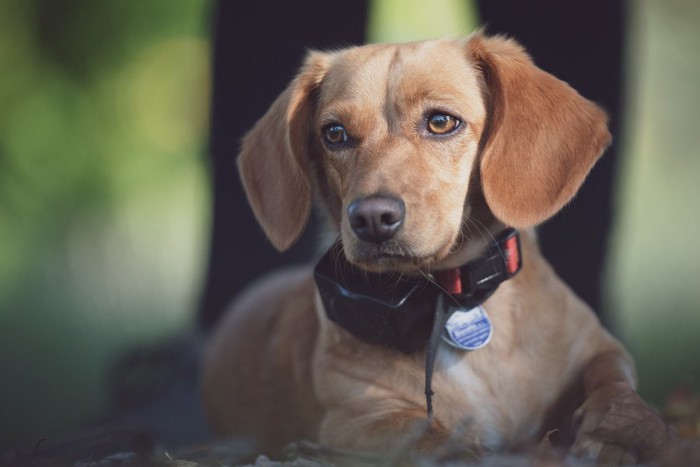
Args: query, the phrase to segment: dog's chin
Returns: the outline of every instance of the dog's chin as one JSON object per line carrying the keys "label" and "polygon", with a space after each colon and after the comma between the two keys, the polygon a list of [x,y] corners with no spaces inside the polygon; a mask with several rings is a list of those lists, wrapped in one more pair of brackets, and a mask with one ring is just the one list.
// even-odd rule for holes
{"label": "dog's chin", "polygon": [[349,261],[359,268],[372,272],[378,273],[387,272],[398,272],[408,274],[420,274],[421,270],[429,269],[430,265],[435,263],[441,255],[437,252],[430,254],[417,254],[407,247],[397,244],[374,244],[363,242],[359,244],[355,244],[352,248],[345,248],[345,254]]}

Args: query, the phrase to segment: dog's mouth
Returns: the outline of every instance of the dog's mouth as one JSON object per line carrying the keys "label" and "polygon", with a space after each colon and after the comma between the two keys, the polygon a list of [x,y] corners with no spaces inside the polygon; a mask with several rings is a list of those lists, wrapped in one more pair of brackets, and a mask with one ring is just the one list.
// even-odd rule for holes
{"label": "dog's mouth", "polygon": [[390,272],[411,273],[420,274],[420,270],[425,268],[429,264],[435,262],[436,258],[436,254],[417,254],[409,248],[394,242],[390,242],[379,244],[370,244],[362,242],[363,244],[356,245],[348,251],[347,247],[345,250],[346,255],[349,261],[358,267],[375,273]]}

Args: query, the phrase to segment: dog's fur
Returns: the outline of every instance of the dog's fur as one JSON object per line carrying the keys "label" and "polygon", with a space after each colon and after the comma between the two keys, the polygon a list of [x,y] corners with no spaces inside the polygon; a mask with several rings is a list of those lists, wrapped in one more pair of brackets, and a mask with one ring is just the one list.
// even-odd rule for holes
{"label": "dog's fur", "polygon": [[[508,226],[522,229],[523,269],[516,277],[502,284],[484,306],[493,321],[494,337],[486,347],[469,353],[442,346],[434,374],[435,415],[417,443],[418,449],[431,450],[441,445],[459,426],[464,443],[488,450],[522,446],[537,440],[546,429],[569,427],[573,417],[578,422],[573,450],[584,455],[619,460],[636,458],[639,446],[624,446],[594,430],[620,394],[637,404],[633,363],[620,344],[603,329],[593,313],[556,275],[539,252],[532,228],[558,212],[572,197],[610,141],[605,113],[564,83],[534,65],[524,50],[512,40],[475,34],[463,40],[444,40],[394,45],[366,45],[327,53],[311,52],[298,75],[245,138],[238,164],[251,206],[269,239],[281,251],[291,246],[304,229],[315,194],[340,236],[347,258],[362,269],[417,274],[458,266],[479,254],[491,237]],[[241,296],[214,336],[204,363],[203,385],[204,403],[213,427],[221,433],[247,435],[260,441],[262,450],[273,450],[302,437],[337,447],[379,451],[413,434],[415,422],[426,419],[423,389],[425,352],[407,355],[386,347],[364,344],[326,318],[308,268],[286,270],[258,283]],[[406,220],[395,238],[380,244],[362,241],[348,223],[347,208],[353,200],[387,192],[405,203]],[[426,132],[426,115],[435,110],[458,117],[464,124],[453,134],[442,139]],[[340,121],[352,138],[349,143],[333,150],[322,143],[322,127]]]}

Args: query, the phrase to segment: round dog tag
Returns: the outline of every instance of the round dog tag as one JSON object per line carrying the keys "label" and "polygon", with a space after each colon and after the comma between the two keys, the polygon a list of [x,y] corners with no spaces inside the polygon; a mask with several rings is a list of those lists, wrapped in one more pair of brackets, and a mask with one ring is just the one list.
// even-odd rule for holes
{"label": "round dog tag", "polygon": [[465,350],[475,350],[487,345],[492,336],[493,330],[492,324],[483,308],[480,305],[470,310],[458,310],[453,313],[445,324],[445,331],[442,337],[449,344],[457,348]]}

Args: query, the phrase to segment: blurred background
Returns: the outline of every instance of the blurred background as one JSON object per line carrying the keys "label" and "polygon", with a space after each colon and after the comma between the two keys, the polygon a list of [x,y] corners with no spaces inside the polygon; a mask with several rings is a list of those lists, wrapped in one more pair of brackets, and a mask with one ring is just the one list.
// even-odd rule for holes
{"label": "blurred background", "polygon": [[[208,158],[214,3],[209,0],[142,0],[138,2],[78,0],[4,0],[0,2],[0,449],[70,430],[113,413],[111,371],[132,349],[170,341],[194,331],[208,264],[212,208]],[[660,405],[669,391],[683,383],[698,388],[700,380],[700,222],[697,205],[700,201],[700,87],[700,3],[691,0],[629,1],[626,16],[624,118],[618,141],[620,145],[609,258],[601,280],[608,323],[636,357],[643,396]],[[480,22],[476,7],[466,0],[373,0],[368,8],[367,37],[369,41],[398,41],[469,34]],[[231,172],[239,135],[231,135]],[[255,73],[241,64],[240,73]]]}

